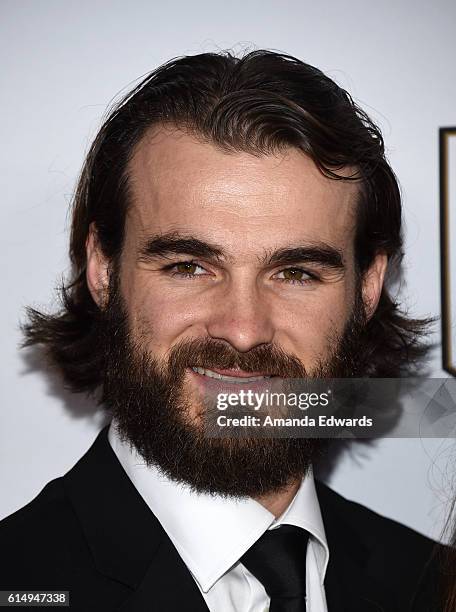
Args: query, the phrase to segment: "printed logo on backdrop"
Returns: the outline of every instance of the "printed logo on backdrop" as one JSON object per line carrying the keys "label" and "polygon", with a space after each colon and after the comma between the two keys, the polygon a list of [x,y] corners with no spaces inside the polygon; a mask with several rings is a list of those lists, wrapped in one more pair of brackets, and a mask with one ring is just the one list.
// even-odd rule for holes
{"label": "printed logo on backdrop", "polygon": [[452,375],[456,377],[456,127],[440,128],[440,214],[441,254],[441,268],[442,354],[443,368]]}

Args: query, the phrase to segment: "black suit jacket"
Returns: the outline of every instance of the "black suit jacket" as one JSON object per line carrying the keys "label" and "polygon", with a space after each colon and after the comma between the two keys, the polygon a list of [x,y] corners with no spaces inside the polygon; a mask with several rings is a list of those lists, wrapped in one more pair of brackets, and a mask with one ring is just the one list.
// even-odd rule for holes
{"label": "black suit jacket", "polygon": [[[85,610],[131,612],[207,612],[207,607],[192,577],[163,528],[131,483],[110,446],[105,426],[87,452],[67,474],[48,483],[38,496],[26,506],[0,522],[0,590],[70,590],[70,610]],[[423,571],[427,568],[433,581],[433,562],[429,563],[434,543],[416,532],[345,499],[321,483],[316,484],[330,551],[330,558],[325,585],[329,612],[408,612]],[[436,612],[437,608],[428,601],[428,595],[418,595],[416,609],[425,612]]]}

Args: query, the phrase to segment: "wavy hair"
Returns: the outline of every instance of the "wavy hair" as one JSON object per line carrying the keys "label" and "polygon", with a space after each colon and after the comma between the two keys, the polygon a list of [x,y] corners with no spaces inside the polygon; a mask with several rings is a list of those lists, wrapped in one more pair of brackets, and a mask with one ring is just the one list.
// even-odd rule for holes
{"label": "wavy hair", "polygon": [[[349,94],[318,69],[291,56],[259,49],[238,58],[229,52],[207,53],[175,59],[154,70],[114,107],[100,129],[87,155],[73,199],[70,246],[71,276],[59,286],[60,310],[46,314],[28,306],[26,320],[21,326],[24,336],[23,347],[41,343],[52,365],[60,371],[67,386],[73,391],[93,393],[101,383],[106,354],[99,338],[100,311],[90,294],[86,280],[86,241],[91,223],[95,224],[101,249],[110,262],[117,263],[123,245],[125,216],[130,203],[128,185],[129,160],[147,130],[155,125],[169,124],[188,131],[228,152],[241,151],[263,156],[292,146],[309,156],[324,175],[335,180],[357,181],[359,185],[355,250],[358,273],[362,274],[380,250],[388,255],[390,268],[399,264],[402,258],[401,197],[397,180],[386,158],[382,134],[366,113],[357,106]],[[359,356],[369,377],[391,377],[409,375],[416,371],[428,347],[424,341],[430,319],[409,319],[384,286],[377,310],[365,327],[363,348]],[[351,176],[341,169],[355,168]]]}

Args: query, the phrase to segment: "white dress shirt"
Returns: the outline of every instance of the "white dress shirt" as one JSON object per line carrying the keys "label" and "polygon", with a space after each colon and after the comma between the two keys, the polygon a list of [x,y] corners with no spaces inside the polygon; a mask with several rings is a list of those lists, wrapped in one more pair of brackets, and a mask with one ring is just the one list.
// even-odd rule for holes
{"label": "white dress shirt", "polygon": [[164,476],[158,468],[146,466],[140,455],[127,443],[120,440],[113,420],[109,429],[108,438],[115,454],[137,490],[162,525],[197,584],[208,607],[211,612],[266,612],[269,608],[269,598],[263,586],[238,560],[251,547],[266,530],[276,528],[282,524],[295,525],[306,530],[310,533],[306,556],[306,587],[308,612],[327,612],[324,588],[324,579],[329,557],[329,552],[313,477],[311,471],[303,480],[293,500],[283,514],[278,519],[263,506],[252,498],[237,499],[194,492],[186,485],[174,481]]}

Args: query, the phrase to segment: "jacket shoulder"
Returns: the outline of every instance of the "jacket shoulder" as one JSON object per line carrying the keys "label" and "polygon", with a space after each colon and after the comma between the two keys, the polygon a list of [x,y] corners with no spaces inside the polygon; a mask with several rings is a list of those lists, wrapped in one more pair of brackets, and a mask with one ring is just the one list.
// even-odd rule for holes
{"label": "jacket shoulder", "polygon": [[50,578],[56,587],[66,576],[75,559],[90,559],[90,553],[81,534],[81,529],[70,503],[65,494],[62,477],[49,482],[35,498],[22,508],[0,521],[0,573],[2,585],[8,588],[30,588],[34,585],[38,588],[44,588],[43,579],[48,583]]}
{"label": "jacket shoulder", "polygon": [[358,561],[364,565],[366,573],[394,593],[402,606],[401,610],[409,610],[410,598],[416,602],[413,609],[417,611],[439,609],[436,603],[440,596],[439,592],[442,576],[442,561],[446,550],[445,546],[392,519],[383,516],[359,503],[347,499],[320,482],[316,482],[317,491],[321,506],[330,549],[332,540],[338,540],[337,530],[344,529],[346,538],[345,543],[358,551]]}
{"label": "jacket shoulder", "polygon": [[63,481],[61,477],[49,482],[34,499],[18,510],[0,521],[0,540],[3,544],[27,537],[38,538],[45,536],[50,537],[57,534],[62,529],[68,529],[70,523],[75,524],[76,518],[66,497],[63,486]]}
{"label": "jacket shoulder", "polygon": [[46,515],[50,512],[59,513],[62,509],[62,504],[65,504],[65,498],[62,479],[60,476],[46,484],[46,485],[37,496],[24,506],[0,521],[0,533],[4,534],[11,530],[19,528],[21,524],[26,524],[31,521],[35,520],[39,520],[42,515]]}
{"label": "jacket shoulder", "polygon": [[0,521],[0,540],[3,544],[27,537],[42,537],[45,532],[48,537],[57,532],[60,527],[66,527],[74,518],[69,504],[64,493],[62,478],[58,478],[49,482],[35,498],[18,510]]}
{"label": "jacket shoulder", "polygon": [[408,546],[414,546],[425,554],[429,553],[437,543],[413,529],[400,523],[393,519],[385,517],[357,502],[347,499],[318,480],[316,484],[319,499],[323,509],[327,507],[348,525],[348,527],[359,535],[367,547],[383,545],[390,547],[393,542],[401,549],[406,542]]}

